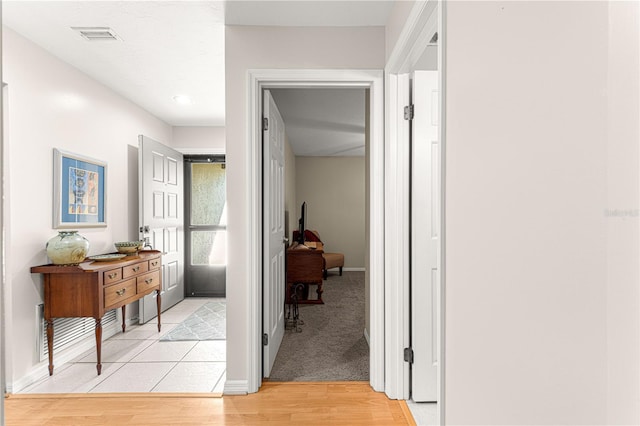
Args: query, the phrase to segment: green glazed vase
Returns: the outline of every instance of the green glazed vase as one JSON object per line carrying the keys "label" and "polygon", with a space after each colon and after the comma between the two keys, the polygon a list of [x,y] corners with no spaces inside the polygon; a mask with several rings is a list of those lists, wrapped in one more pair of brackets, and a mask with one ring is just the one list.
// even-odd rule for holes
{"label": "green glazed vase", "polygon": [[46,247],[46,251],[47,255],[53,264],[58,265],[76,265],[82,262],[86,257],[89,250],[89,241],[75,230],[71,231],[61,231],[47,242]]}

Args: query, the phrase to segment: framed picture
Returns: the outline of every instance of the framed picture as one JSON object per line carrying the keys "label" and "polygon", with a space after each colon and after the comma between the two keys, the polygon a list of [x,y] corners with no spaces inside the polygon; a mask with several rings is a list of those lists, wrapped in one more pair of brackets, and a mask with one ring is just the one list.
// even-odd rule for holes
{"label": "framed picture", "polygon": [[54,228],[71,228],[106,227],[106,186],[107,164],[104,162],[54,149],[54,204],[53,224]]}

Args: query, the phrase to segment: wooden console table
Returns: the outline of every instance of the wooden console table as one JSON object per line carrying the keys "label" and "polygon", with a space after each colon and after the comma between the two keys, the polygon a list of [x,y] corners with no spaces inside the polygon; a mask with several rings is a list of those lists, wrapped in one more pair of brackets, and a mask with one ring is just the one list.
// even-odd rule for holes
{"label": "wooden console table", "polygon": [[86,261],[76,266],[44,265],[32,267],[30,272],[44,274],[44,317],[47,327],[47,337],[49,364],[49,374],[53,375],[53,319],[69,317],[93,317],[95,321],[95,332],[97,359],[97,373],[101,374],[102,318],[107,311],[122,308],[122,329],[125,333],[125,306],[155,291],[157,294],[158,332],[161,328],[160,314],[161,310],[161,252],[154,250],[140,252],[114,261]]}

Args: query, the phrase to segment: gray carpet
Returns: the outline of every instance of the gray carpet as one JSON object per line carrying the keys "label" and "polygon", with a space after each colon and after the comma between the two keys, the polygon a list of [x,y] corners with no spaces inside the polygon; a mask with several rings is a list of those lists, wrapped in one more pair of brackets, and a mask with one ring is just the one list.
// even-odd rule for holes
{"label": "gray carpet", "polygon": [[287,329],[269,378],[273,381],[369,381],[369,348],[363,335],[365,323],[365,305],[364,272],[344,272],[342,277],[331,271],[328,280],[323,283],[323,305],[300,305],[300,317],[305,323],[300,326],[301,332]]}
{"label": "gray carpet", "polygon": [[222,340],[226,339],[226,302],[208,302],[191,315],[172,330],[161,337],[159,341],[187,341]]}

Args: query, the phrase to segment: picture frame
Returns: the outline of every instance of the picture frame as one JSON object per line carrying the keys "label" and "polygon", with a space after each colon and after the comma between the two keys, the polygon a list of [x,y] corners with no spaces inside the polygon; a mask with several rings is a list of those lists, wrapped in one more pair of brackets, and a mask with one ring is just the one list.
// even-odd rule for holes
{"label": "picture frame", "polygon": [[106,197],[107,163],[102,161],[64,151],[54,148],[53,205],[53,229],[74,228],[106,227]]}

